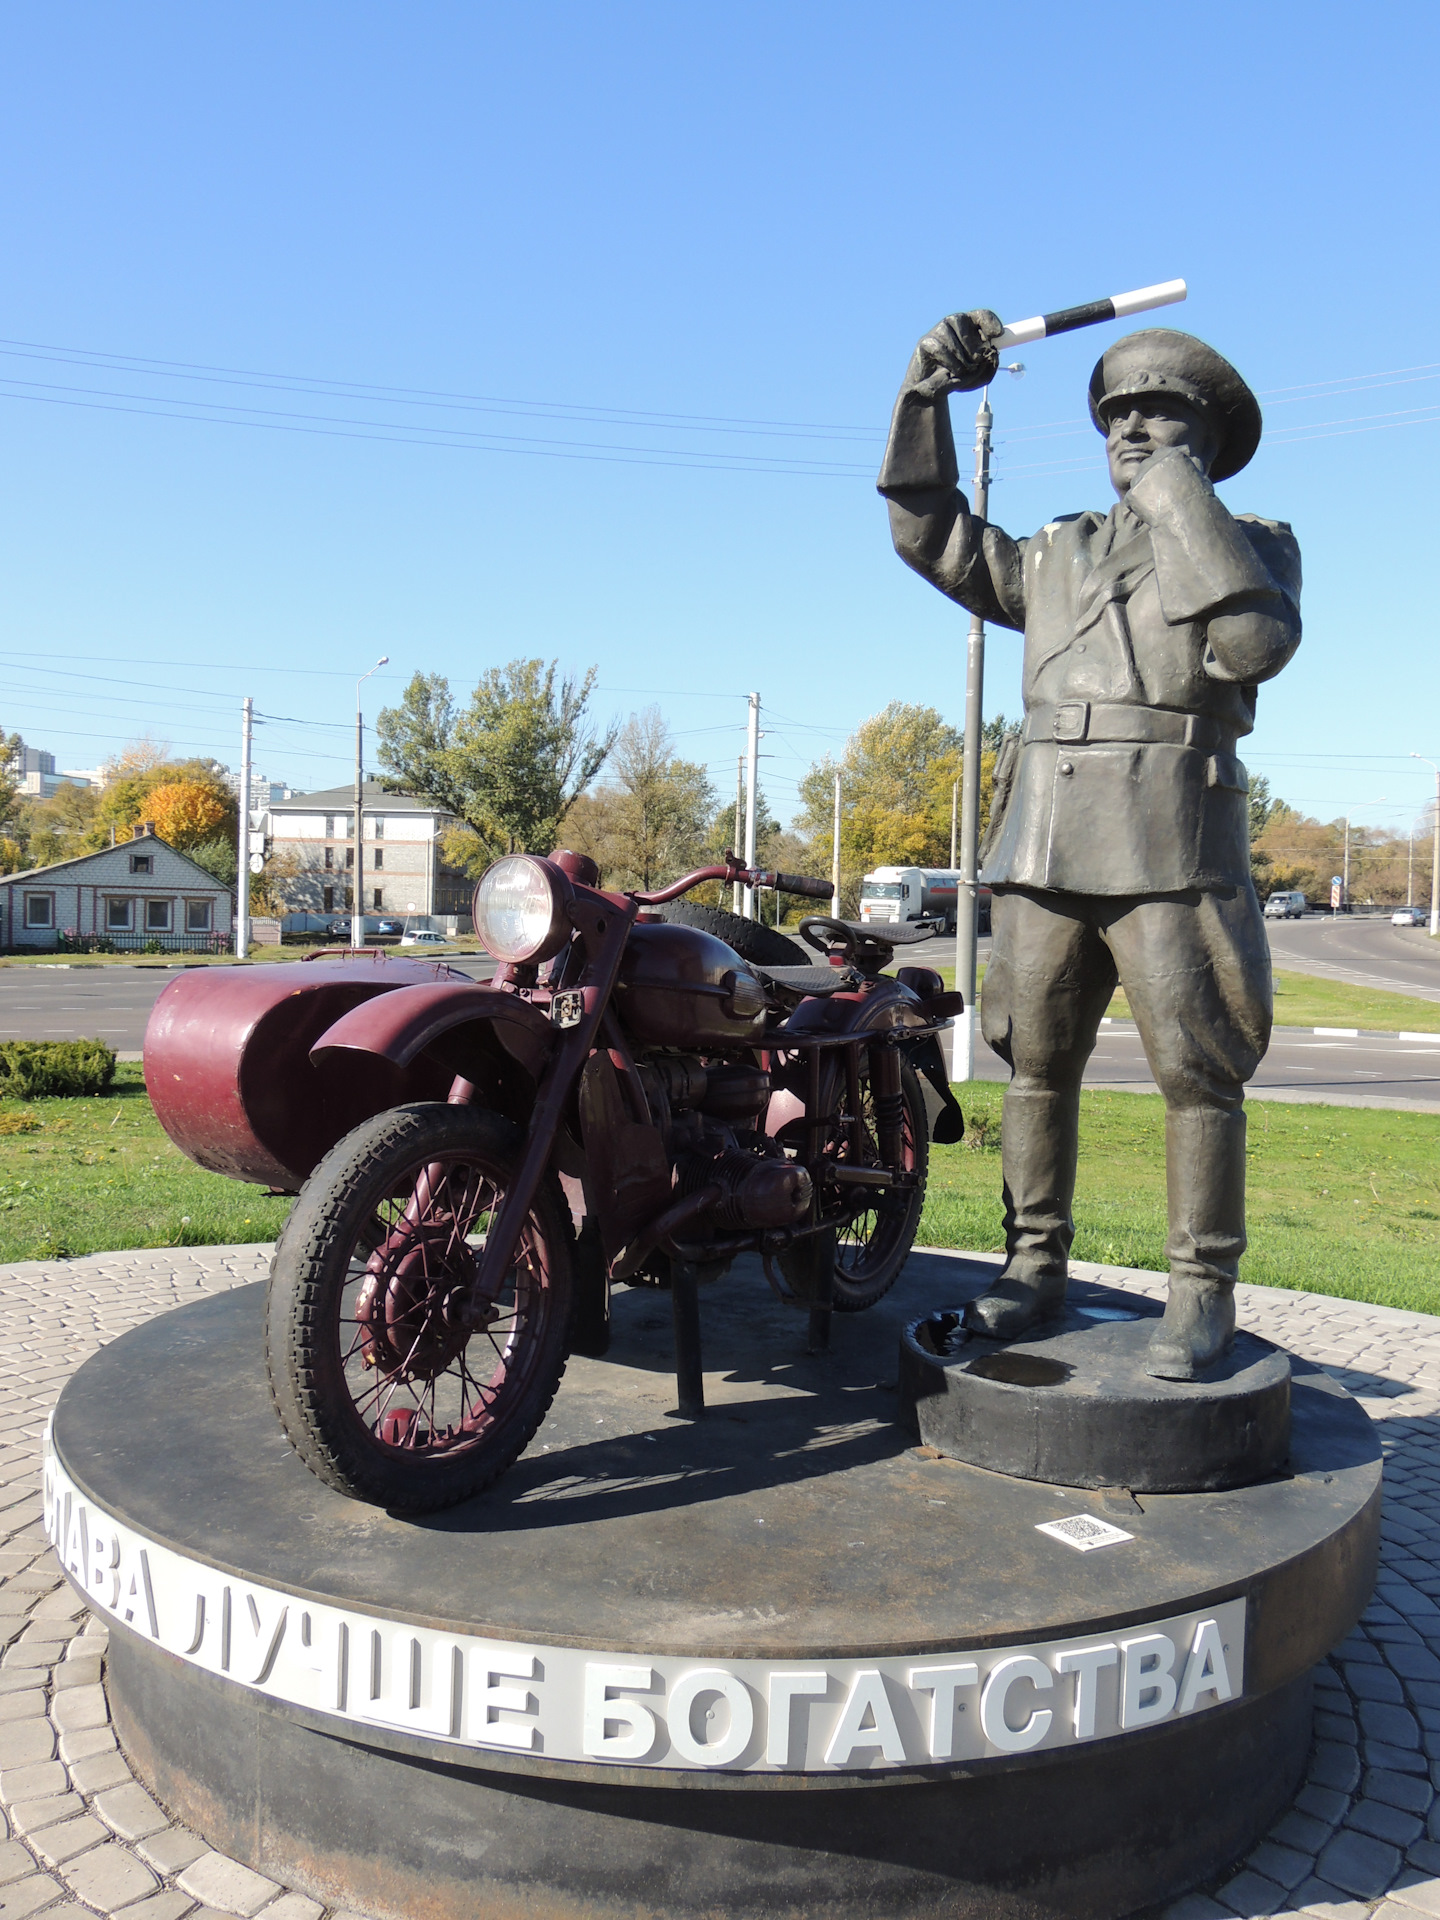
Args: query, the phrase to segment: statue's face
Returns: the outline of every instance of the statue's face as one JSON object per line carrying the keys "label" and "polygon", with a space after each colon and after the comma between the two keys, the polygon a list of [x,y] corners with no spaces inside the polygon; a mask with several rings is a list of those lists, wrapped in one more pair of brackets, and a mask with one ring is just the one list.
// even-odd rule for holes
{"label": "statue's face", "polygon": [[1123,498],[1151,456],[1175,446],[1190,455],[1207,474],[1218,450],[1217,434],[1201,413],[1176,396],[1127,396],[1113,402],[1108,411],[1106,446],[1110,476],[1117,494]]}

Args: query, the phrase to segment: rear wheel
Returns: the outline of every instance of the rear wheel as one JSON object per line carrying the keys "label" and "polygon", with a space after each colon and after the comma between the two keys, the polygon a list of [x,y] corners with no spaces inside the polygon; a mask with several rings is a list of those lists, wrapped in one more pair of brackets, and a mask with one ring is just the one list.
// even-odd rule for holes
{"label": "rear wheel", "polygon": [[477,1281],[486,1233],[513,1178],[522,1138],[514,1124],[489,1111],[428,1103],[393,1109],[359,1126],[327,1156],[307,1183],[277,1245],[266,1302],[266,1364],[277,1414],[298,1455],[317,1477],[349,1496],[403,1511],[433,1511],[473,1495],[498,1477],[524,1449],[544,1418],[564,1370],[571,1317],[573,1229],[554,1175],[543,1181],[523,1224],[514,1261],[482,1297]]}
{"label": "rear wheel", "polygon": [[[834,1303],[836,1311],[858,1311],[873,1305],[894,1285],[914,1243],[923,1209],[928,1162],[928,1119],[918,1079],[907,1060],[901,1062],[902,1128],[902,1166],[918,1176],[914,1186],[898,1192],[874,1191],[874,1200],[837,1231]],[[880,1166],[871,1080],[867,1074],[861,1081],[862,1142],[857,1164]],[[848,1161],[855,1159],[848,1151],[841,1156]]]}
{"label": "rear wheel", "polygon": [[[875,1304],[895,1283],[915,1240],[923,1208],[928,1159],[928,1120],[919,1082],[909,1062],[901,1061],[902,1165],[918,1176],[915,1186],[898,1193],[872,1189],[868,1203],[835,1231],[833,1306],[836,1312],[858,1312]],[[780,1257],[780,1268],[796,1293],[805,1300],[817,1296],[815,1261],[829,1257],[821,1235],[802,1241]],[[876,1135],[873,1096],[868,1074],[861,1081],[862,1143],[857,1157],[847,1147],[840,1156],[845,1163],[872,1166],[882,1165]]]}

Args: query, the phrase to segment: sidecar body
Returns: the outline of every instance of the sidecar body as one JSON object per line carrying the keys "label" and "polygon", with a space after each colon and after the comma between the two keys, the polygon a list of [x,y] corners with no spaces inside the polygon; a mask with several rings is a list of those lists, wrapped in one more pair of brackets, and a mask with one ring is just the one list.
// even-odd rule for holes
{"label": "sidecar body", "polygon": [[462,1005],[473,995],[478,1009],[493,993],[444,963],[369,954],[182,972],[165,988],[154,1007],[145,1035],[144,1066],[147,1090],[164,1131],[187,1156],[211,1171],[285,1191],[297,1191],[326,1152],[362,1120],[404,1101],[446,1098],[455,1070],[423,1047],[403,1063],[343,1046],[311,1052],[338,1022],[381,995],[442,986]]}

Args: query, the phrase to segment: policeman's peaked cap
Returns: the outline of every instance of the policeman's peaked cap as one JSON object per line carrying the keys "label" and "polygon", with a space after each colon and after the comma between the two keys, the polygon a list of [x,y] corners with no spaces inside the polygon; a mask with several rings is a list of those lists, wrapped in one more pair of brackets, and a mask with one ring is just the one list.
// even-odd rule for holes
{"label": "policeman's peaked cap", "polygon": [[1221,445],[1210,471],[1210,478],[1220,482],[1245,468],[1257,449],[1262,431],[1261,410],[1253,392],[1231,364],[1201,340],[1178,330],[1145,329],[1123,337],[1108,349],[1095,366],[1089,384],[1089,408],[1096,429],[1105,433],[1107,413],[1113,401],[1170,395],[1189,403],[1217,428]]}

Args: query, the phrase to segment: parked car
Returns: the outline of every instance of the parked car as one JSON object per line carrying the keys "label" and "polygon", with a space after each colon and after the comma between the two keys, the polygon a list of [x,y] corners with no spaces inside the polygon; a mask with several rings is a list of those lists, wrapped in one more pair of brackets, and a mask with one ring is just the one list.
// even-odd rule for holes
{"label": "parked car", "polygon": [[1264,908],[1264,918],[1294,918],[1303,917],[1307,905],[1305,893],[1298,890],[1273,891],[1266,901]]}
{"label": "parked car", "polygon": [[1392,913],[1391,924],[1395,926],[1426,927],[1428,920],[1428,914],[1426,909],[1416,906],[1405,906],[1397,909]]}
{"label": "parked car", "polygon": [[375,930],[378,935],[397,935],[402,934],[404,930],[401,922],[393,919],[383,919],[378,922]]}
{"label": "parked car", "polygon": [[440,932],[427,929],[419,929],[401,936],[400,946],[406,947],[448,944],[448,936]]}

